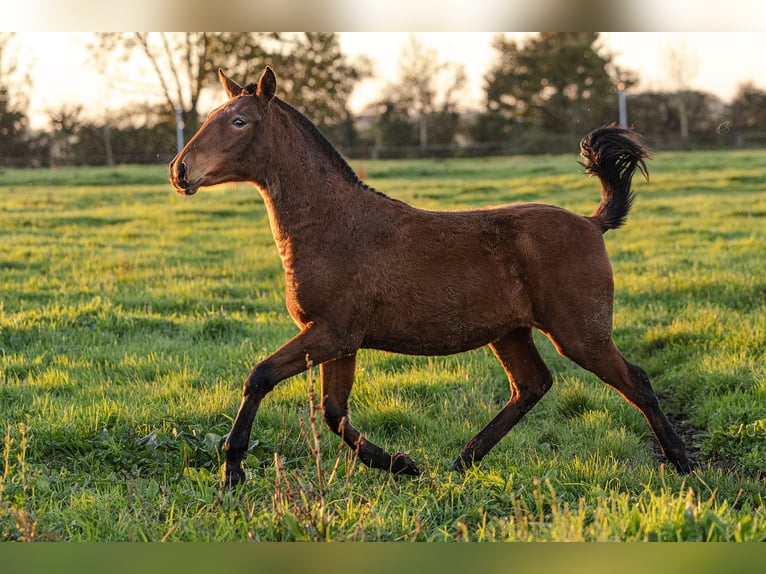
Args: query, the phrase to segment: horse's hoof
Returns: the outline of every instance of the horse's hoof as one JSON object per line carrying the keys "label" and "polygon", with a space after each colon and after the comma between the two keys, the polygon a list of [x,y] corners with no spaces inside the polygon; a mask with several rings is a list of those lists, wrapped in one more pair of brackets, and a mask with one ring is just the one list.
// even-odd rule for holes
{"label": "horse's hoof", "polygon": [[451,471],[454,471],[462,474],[466,472],[472,465],[472,463],[468,462],[461,456],[455,460],[450,468]]}
{"label": "horse's hoof", "polygon": [[393,455],[391,461],[391,473],[398,475],[420,476],[420,472],[408,455],[404,453],[398,453]]}
{"label": "horse's hoof", "polygon": [[231,489],[244,482],[245,480],[245,473],[241,467],[237,467],[233,469],[226,467],[223,472],[222,489]]}
{"label": "horse's hoof", "polygon": [[685,454],[680,457],[670,460],[676,469],[680,474],[687,474],[694,471],[699,469],[700,465],[698,461],[694,459],[688,457]]}

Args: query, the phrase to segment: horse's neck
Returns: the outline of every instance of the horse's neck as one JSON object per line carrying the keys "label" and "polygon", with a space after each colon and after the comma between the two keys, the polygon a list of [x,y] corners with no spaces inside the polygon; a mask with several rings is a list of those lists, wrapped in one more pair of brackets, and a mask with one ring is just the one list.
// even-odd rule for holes
{"label": "horse's neck", "polygon": [[332,188],[327,178],[318,178],[313,182],[304,177],[296,180],[290,176],[273,183],[268,190],[261,188],[268,214],[271,231],[289,282],[297,280],[297,275],[318,260],[321,253],[326,251],[328,243],[338,244],[347,241],[360,241],[358,230],[362,220],[374,225],[370,219],[375,211],[373,206],[366,210],[363,204],[375,201],[374,193],[364,189],[354,189],[353,184],[343,181]]}
{"label": "horse's neck", "polygon": [[324,174],[309,162],[280,169],[261,186],[261,192],[264,197],[275,234],[296,236],[302,231],[309,232],[316,225],[324,226],[338,221],[337,216],[340,212],[345,211],[360,199],[356,195],[352,184],[330,174]]}
{"label": "horse's neck", "polygon": [[[275,241],[298,241],[306,237],[316,236],[317,228],[325,229],[329,226],[344,227],[347,219],[365,211],[370,201],[374,201],[377,194],[359,181],[344,161],[306,126],[296,124],[294,119],[289,119],[280,140],[281,148],[276,151],[271,172],[260,187],[266,203]],[[290,111],[281,111],[289,115]]]}

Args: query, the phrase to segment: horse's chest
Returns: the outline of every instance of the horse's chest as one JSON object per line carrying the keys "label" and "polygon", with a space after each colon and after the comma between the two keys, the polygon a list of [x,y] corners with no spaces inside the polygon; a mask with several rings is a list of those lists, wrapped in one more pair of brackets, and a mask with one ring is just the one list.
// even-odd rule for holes
{"label": "horse's chest", "polygon": [[285,267],[284,273],[285,279],[286,307],[295,322],[300,325],[304,326],[317,320],[318,317],[326,315],[333,304],[338,299],[339,295],[336,277],[328,273],[326,268],[318,265],[311,265],[306,268]]}
{"label": "horse's chest", "polygon": [[286,306],[293,320],[300,326],[304,326],[321,318],[328,319],[338,314],[338,308],[360,296],[358,286],[358,259],[349,250],[346,242],[329,241],[318,233],[311,241],[278,240],[277,244],[284,271],[286,299]]}

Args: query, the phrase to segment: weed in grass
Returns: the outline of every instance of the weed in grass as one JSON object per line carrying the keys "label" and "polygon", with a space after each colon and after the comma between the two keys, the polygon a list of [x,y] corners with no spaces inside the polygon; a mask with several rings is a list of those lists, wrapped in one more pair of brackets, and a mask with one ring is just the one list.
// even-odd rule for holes
{"label": "weed in grass", "polygon": [[[321,415],[321,407],[316,397],[313,365],[307,356],[308,368],[308,410],[307,423],[300,419],[301,434],[314,466],[314,472],[302,472],[297,469],[287,473],[282,457],[275,451],[274,458],[274,467],[276,471],[275,490],[273,497],[275,519],[280,522],[291,537],[297,540],[328,540],[330,535],[329,529],[334,517],[333,504],[329,504],[328,497],[332,486],[336,479],[343,456],[342,450],[338,452],[329,474],[325,475],[321,436],[316,415]],[[346,479],[343,488],[347,490],[356,462],[355,454],[350,463],[346,461]],[[338,448],[343,449],[342,441]]]}

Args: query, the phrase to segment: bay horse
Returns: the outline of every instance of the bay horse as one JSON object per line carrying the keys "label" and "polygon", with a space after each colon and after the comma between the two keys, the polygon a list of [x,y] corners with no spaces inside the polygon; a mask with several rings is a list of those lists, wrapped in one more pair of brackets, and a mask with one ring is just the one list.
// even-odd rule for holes
{"label": "bay horse", "polygon": [[533,343],[533,328],[549,336],[559,353],[597,375],[643,414],[668,460],[682,473],[692,469],[686,450],[661,408],[645,371],[623,358],[612,339],[613,277],[602,234],[623,225],[632,203],[631,179],[637,167],[648,177],[645,161],[649,153],[628,130],[613,124],[594,130],[580,141],[585,172],[601,180],[601,202],[590,216],[581,216],[555,206],[531,203],[462,211],[434,211],[419,209],[385,195],[364,184],[338,152],[304,115],[275,95],[277,84],[273,69],[266,67],[258,82],[240,86],[218,69],[228,100],[214,111],[169,166],[170,181],[179,194],[191,196],[202,187],[229,182],[252,182],[263,197],[286,279],[286,308],[301,332],[253,368],[244,384],[242,401],[225,444],[224,487],[236,485],[246,478],[241,464],[248,445],[255,416],[262,399],[280,382],[319,364],[323,418],[329,428],[355,450],[363,464],[397,474],[418,475],[419,469],[406,453],[389,454],[359,433],[349,420],[348,401],[354,379],[356,353],[362,348],[414,355],[449,355],[489,345],[507,374],[512,396],[495,417],[466,444],[451,467],[459,472],[479,462],[492,448],[552,386],[552,376]]}

